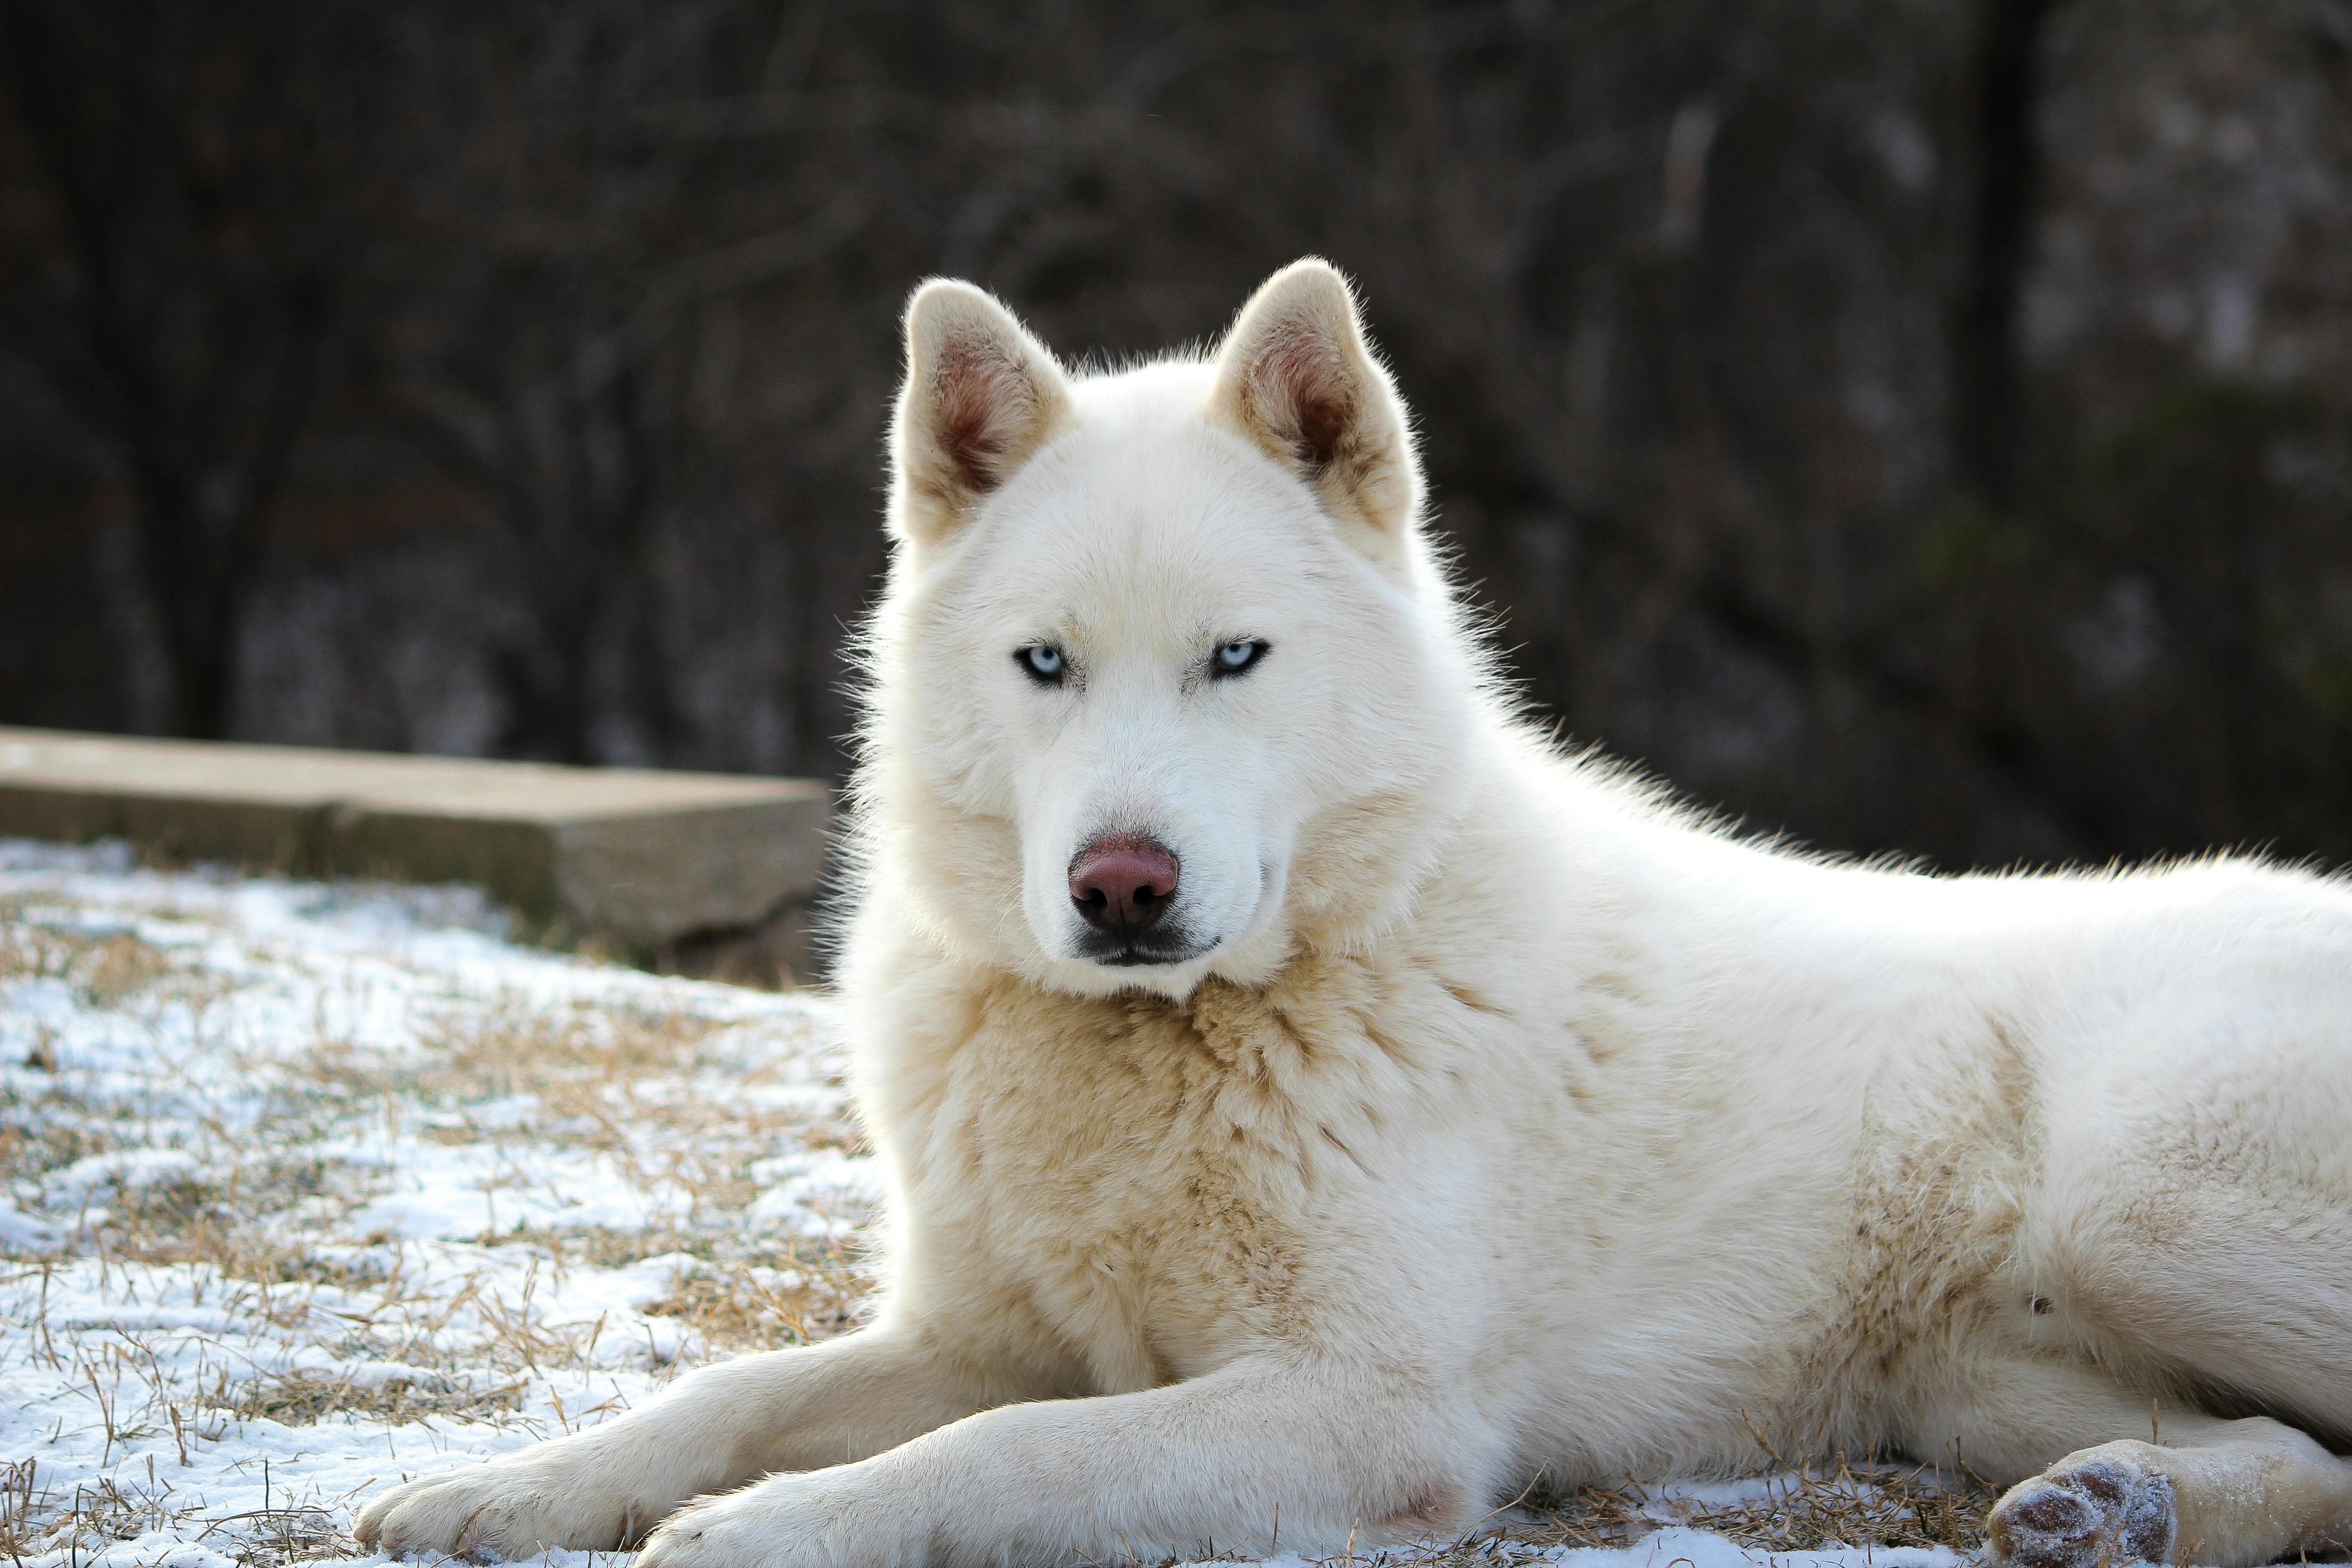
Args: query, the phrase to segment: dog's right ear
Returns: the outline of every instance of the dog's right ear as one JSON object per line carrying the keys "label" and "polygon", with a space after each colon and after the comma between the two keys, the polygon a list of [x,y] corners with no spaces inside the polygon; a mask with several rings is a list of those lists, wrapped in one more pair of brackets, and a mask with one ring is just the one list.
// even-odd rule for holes
{"label": "dog's right ear", "polygon": [[1377,561],[1394,562],[1421,513],[1422,480],[1402,403],[1366,339],[1353,290],[1341,274],[1322,258],[1307,258],[1273,275],[1245,303],[1217,355],[1211,416],[1307,480],[1350,540]]}
{"label": "dog's right ear", "polygon": [[1067,379],[1053,355],[992,295],[966,282],[933,279],[915,291],[906,314],[907,373],[892,427],[893,495],[890,514],[894,532],[920,547],[945,538],[972,506],[997,488],[1066,423],[1072,408]]}

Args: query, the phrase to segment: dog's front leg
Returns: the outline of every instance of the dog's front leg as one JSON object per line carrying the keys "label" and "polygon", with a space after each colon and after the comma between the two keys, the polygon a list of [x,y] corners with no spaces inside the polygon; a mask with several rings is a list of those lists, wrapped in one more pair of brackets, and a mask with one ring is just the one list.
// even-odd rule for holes
{"label": "dog's front leg", "polygon": [[357,1540],[396,1555],[425,1553],[514,1558],[549,1548],[609,1550],[629,1544],[688,1499],[781,1469],[834,1465],[878,1452],[1021,1391],[985,1389],[915,1331],[874,1329],[814,1347],[748,1356],[698,1370],[643,1407],[612,1421],[482,1464],[408,1482],[373,1498],[353,1525]]}
{"label": "dog's front leg", "polygon": [[1235,1548],[1262,1553],[1279,1544],[1310,1552],[1451,1533],[1484,1514],[1503,1460],[1498,1440],[1433,1384],[1415,1387],[1394,1368],[1241,1363],[1195,1380],[1129,1394],[1005,1406],[974,1415],[862,1462],[772,1479],[680,1511],[649,1539],[639,1568],[948,1568],[983,1563],[1159,1559]]}

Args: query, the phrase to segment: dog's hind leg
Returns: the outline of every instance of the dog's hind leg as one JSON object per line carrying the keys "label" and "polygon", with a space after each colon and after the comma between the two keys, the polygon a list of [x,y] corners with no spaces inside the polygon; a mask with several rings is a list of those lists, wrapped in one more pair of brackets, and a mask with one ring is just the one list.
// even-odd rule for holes
{"label": "dog's hind leg", "polygon": [[[2022,1568],[2085,1568],[2136,1561],[2250,1568],[2301,1549],[2352,1542],[2352,1467],[2306,1435],[2271,1418],[2223,1419],[2192,1409],[2159,1409],[2157,1401],[2080,1363],[2017,1360],[1978,1368],[1966,1384],[1918,1400],[1911,1412],[1905,1444],[1924,1458],[1954,1459],[1994,1481],[2014,1480],[1987,1521],[1993,1561]],[[2147,1440],[2123,1436],[2147,1430]]]}
{"label": "dog's hind leg", "polygon": [[2070,1568],[2133,1558],[2231,1568],[2267,1563],[2294,1551],[2352,1542],[2352,1468],[2304,1434],[2267,1418],[2222,1421],[2199,1416],[2176,1422],[2189,1428],[2163,1445],[2135,1440],[2115,1440],[2070,1454],[2042,1474],[2011,1488],[1990,1515],[1990,1533],[1996,1556],[2024,1568]]}
{"label": "dog's hind leg", "polygon": [[524,1557],[548,1548],[601,1551],[629,1547],[686,1500],[778,1470],[817,1468],[861,1458],[1027,1391],[984,1388],[915,1331],[873,1329],[813,1347],[748,1356],[706,1367],[681,1380],[659,1398],[613,1420],[492,1461],[408,1482],[374,1497],[354,1523],[357,1540],[394,1554]]}

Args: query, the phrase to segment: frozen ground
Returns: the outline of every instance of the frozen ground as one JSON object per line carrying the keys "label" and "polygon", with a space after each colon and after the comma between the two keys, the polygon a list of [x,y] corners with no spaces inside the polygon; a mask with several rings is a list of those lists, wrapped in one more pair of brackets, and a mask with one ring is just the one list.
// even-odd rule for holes
{"label": "frozen ground", "polygon": [[[0,1554],[15,1568],[271,1568],[297,1559],[352,1556],[351,1509],[374,1486],[501,1452],[629,1408],[697,1361],[746,1348],[805,1342],[847,1327],[867,1286],[859,1245],[875,1191],[845,1100],[824,1001],[667,979],[506,942],[496,912],[469,892],[145,871],[119,848],[69,849],[0,839]],[[1726,1568],[1739,1563],[1951,1565],[1969,1539],[1964,1514],[1925,1494],[1787,1479],[1657,1497],[1593,1493],[1577,1507],[1412,1555],[1458,1563],[1573,1557],[1578,1568]]]}

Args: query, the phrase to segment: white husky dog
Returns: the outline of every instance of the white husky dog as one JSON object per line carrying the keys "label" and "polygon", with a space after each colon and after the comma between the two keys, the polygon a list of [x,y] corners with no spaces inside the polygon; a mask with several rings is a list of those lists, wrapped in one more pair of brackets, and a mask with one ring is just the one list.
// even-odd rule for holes
{"label": "white husky dog", "polygon": [[2030,1568],[2130,1560],[2252,1565],[2352,1530],[2352,1468],[2311,1436],[2352,1430],[2352,889],[2325,878],[2232,859],[2126,875],[1932,878],[1740,843],[1515,721],[1431,548],[1408,422],[1336,271],[1309,259],[1265,284],[1214,355],[1077,378],[980,289],[934,281],[913,297],[896,433],[892,574],[871,637],[870,724],[856,801],[863,893],[844,968],[863,1112],[890,1183],[886,1289],[871,1325],[824,1344],[724,1362],[609,1424],[376,1498],[357,1534],[394,1552],[503,1553],[645,1543],[645,1568],[933,1568],[1388,1542],[1465,1530],[1530,1487],[1759,1468],[1777,1454],[1904,1453],[2015,1483],[1991,1517],[1995,1553]]}

